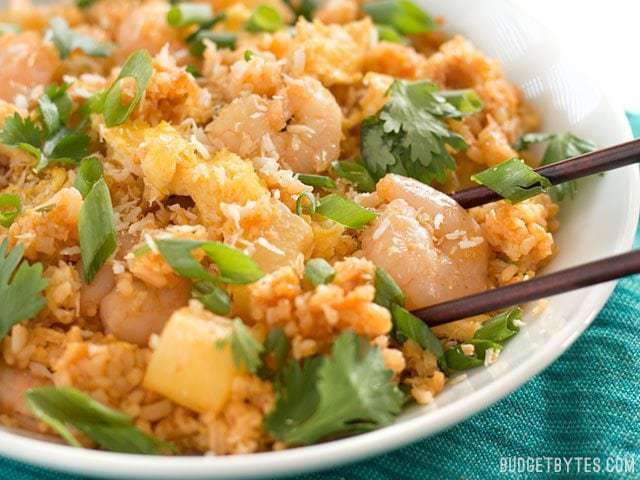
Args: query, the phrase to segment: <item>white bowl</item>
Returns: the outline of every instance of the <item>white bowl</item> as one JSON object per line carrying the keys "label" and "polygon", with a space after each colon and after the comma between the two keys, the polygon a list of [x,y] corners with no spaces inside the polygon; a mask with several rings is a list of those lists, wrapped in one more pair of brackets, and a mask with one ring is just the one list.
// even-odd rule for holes
{"label": "white bowl", "polygon": [[[405,413],[391,426],[359,436],[312,446],[285,451],[226,457],[161,457],[128,455],[71,448],[0,431],[0,454],[32,464],[91,476],[166,479],[269,477],[331,467],[385,452],[434,434],[463,420],[509,394],[547,366],[568,348],[597,315],[615,286],[610,283],[554,297],[543,316],[526,316],[526,326],[507,346],[495,365],[470,371],[466,380],[446,388],[431,407],[414,409]],[[505,0],[417,0],[432,14],[445,16],[449,31],[464,34],[489,56],[501,59],[508,78],[520,86],[545,119],[544,129],[548,131],[570,131],[596,141],[601,147],[631,139],[631,134],[622,109],[611,104],[585,74],[571,65],[570,57],[546,29]],[[562,226],[557,236],[560,252],[548,270],[555,270],[616,254],[630,249],[636,229],[640,203],[639,168],[630,167],[582,182],[576,199],[564,203],[561,214]]]}

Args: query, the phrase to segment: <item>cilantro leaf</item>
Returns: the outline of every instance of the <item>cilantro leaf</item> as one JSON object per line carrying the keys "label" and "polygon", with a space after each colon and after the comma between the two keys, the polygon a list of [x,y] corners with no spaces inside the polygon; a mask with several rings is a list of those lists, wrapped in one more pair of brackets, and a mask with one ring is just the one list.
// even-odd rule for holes
{"label": "cilantro leaf", "polygon": [[99,57],[106,57],[112,52],[112,45],[107,43],[102,43],[90,36],[78,32],[70,28],[67,22],[63,19],[59,17],[55,17],[50,22],[50,28],[45,35],[51,40],[58,50],[61,59],[65,59],[74,51],[80,49],[90,56]]}
{"label": "cilantro leaf", "polygon": [[460,110],[446,99],[434,84],[427,81],[411,82],[396,80],[389,89],[389,100],[376,115],[366,118],[361,127],[361,146],[364,164],[371,175],[377,180],[390,172],[415,178],[425,183],[446,181],[446,171],[455,169],[456,163],[447,150],[447,145],[457,150],[465,150],[468,146],[461,136],[448,130],[443,118],[458,118],[476,111],[476,98],[468,91],[457,92],[450,98],[464,108]]}
{"label": "cilantro leaf", "polygon": [[232,331],[230,337],[230,343],[232,355],[235,364],[239,368],[243,366],[253,373],[257,372],[262,364],[261,354],[264,350],[263,345],[255,339],[251,331],[241,320],[236,318],[233,321]]}
{"label": "cilantro leaf", "polygon": [[107,450],[126,453],[153,454],[172,452],[176,452],[176,447],[151,435],[144,432],[133,425],[133,419],[127,415],[112,409],[94,400],[89,396],[78,390],[67,387],[43,387],[30,389],[26,393],[27,404],[37,417],[51,427],[72,446],[82,447],[70,430],[70,425],[93,440],[101,447]]}
{"label": "cilantro leaf", "polygon": [[58,131],[63,126],[67,125],[70,119],[72,108],[72,102],[70,97],[67,92],[70,84],[65,83],[60,86],[56,85],[51,85],[46,88],[45,93],[38,100],[38,110],[47,135],[51,135]]}
{"label": "cilantro leaf", "polygon": [[476,174],[471,177],[473,181],[490,189],[497,193],[511,203],[517,203],[541,193],[551,186],[550,181],[545,177],[537,173],[522,160],[517,158],[513,158]]}
{"label": "cilantro leaf", "polygon": [[[548,143],[547,147],[545,151],[540,166],[548,165],[594,151],[597,148],[595,144],[589,140],[583,139],[569,132],[560,134],[540,133],[529,133],[520,137],[514,146],[516,150],[521,151],[528,150],[534,143]],[[568,194],[572,199],[577,189],[577,181],[570,181],[553,187],[549,189],[549,193],[555,201],[562,201]]]}
{"label": "cilantro leaf", "polygon": [[32,318],[47,304],[42,292],[49,284],[42,274],[43,268],[41,263],[29,264],[26,260],[22,260],[24,249],[23,245],[16,245],[12,250],[7,251],[9,240],[5,239],[0,245],[0,339],[4,338],[13,326],[22,321]]}
{"label": "cilantro leaf", "polygon": [[264,350],[261,355],[262,365],[257,374],[263,379],[271,379],[280,372],[284,365],[290,350],[289,342],[283,329],[281,327],[268,331],[267,337],[264,343]]}
{"label": "cilantro leaf", "polygon": [[44,134],[40,128],[36,126],[34,122],[27,117],[23,118],[16,112],[12,117],[8,117],[5,121],[2,131],[0,131],[0,142],[3,144],[20,148],[31,153],[28,147],[32,147],[32,149],[40,149],[42,144]]}
{"label": "cilantro leaf", "polygon": [[376,183],[362,163],[351,161],[334,161],[331,165],[334,172],[338,175],[354,185],[359,192],[373,192],[375,189]]}
{"label": "cilantro leaf", "polygon": [[289,444],[309,444],[328,437],[370,430],[390,423],[400,412],[405,396],[392,381],[392,372],[385,368],[380,350],[352,332],[345,332],[335,341],[330,356],[308,359],[302,367],[293,361],[282,373],[282,379],[278,389],[276,405],[265,420],[265,428],[276,438]]}

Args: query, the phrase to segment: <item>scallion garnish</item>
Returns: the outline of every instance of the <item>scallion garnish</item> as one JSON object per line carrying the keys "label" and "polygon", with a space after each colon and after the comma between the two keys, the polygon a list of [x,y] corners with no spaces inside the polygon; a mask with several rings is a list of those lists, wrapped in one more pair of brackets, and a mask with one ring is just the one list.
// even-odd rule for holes
{"label": "scallion garnish", "polygon": [[85,197],[79,214],[78,229],[84,277],[86,283],[90,283],[107,259],[113,254],[117,246],[116,233],[113,218],[113,211],[110,192],[103,177],[94,183]]}
{"label": "scallion garnish", "polygon": [[[514,147],[518,151],[527,150],[533,144],[541,142],[548,144],[542,159],[540,165],[548,165],[594,151],[597,147],[594,143],[568,132],[561,134],[535,133],[528,133],[519,138]],[[577,181],[570,181],[552,187],[547,191],[555,201],[562,201],[568,193],[572,199],[577,189]]]}
{"label": "scallion garnish", "polygon": [[336,185],[335,181],[330,177],[322,175],[308,174],[299,174],[298,177],[299,180],[306,185],[314,187],[318,187],[328,189],[335,189]]}
{"label": "scallion garnish", "polygon": [[474,336],[475,339],[488,340],[495,342],[503,342],[518,333],[519,328],[516,324],[517,321],[521,321],[523,313],[521,308],[514,308],[501,313],[484,323],[476,332]]}
{"label": "scallion garnish", "polygon": [[[310,192],[303,192],[297,197],[296,202],[296,213],[301,216],[304,215],[305,209],[311,214],[315,214],[317,207],[317,201],[315,196]],[[307,204],[305,207],[305,203]]]}
{"label": "scallion garnish", "polygon": [[95,157],[89,157],[82,160],[76,173],[76,178],[73,186],[80,192],[83,198],[87,196],[91,190],[94,184],[102,178],[103,174],[103,168],[101,162]]}
{"label": "scallion garnish", "polygon": [[348,199],[337,194],[331,194],[321,198],[316,209],[316,213],[326,217],[344,226],[355,229],[360,229],[369,223],[377,217],[376,213],[369,210]]}
{"label": "scallion garnish", "polygon": [[304,272],[304,277],[311,285],[316,286],[329,283],[335,278],[336,270],[325,260],[321,258],[317,258],[313,259],[310,259],[306,264]]}
{"label": "scallion garnish", "polygon": [[483,107],[483,103],[474,89],[464,89],[462,90],[450,90],[440,91],[439,95],[445,99],[448,103],[452,105],[463,115],[469,115],[480,111]]}
{"label": "scallion garnish", "polygon": [[374,302],[390,310],[393,304],[404,305],[406,297],[404,293],[387,271],[380,267],[376,267],[374,283],[376,293],[375,294]]}
{"label": "scallion garnish", "polygon": [[551,186],[551,182],[545,177],[537,173],[522,160],[517,158],[513,158],[495,166],[473,175],[471,179],[477,183],[483,185],[497,193],[511,203],[517,203],[539,194],[547,188]]}
{"label": "scallion garnish", "polygon": [[436,358],[442,363],[444,359],[444,352],[440,341],[426,324],[403,307],[397,304],[393,304],[391,308],[395,337],[402,342],[409,338],[414,341],[424,350],[433,353]]}
{"label": "scallion garnish", "polygon": [[218,286],[210,282],[197,282],[194,286],[192,292],[192,296],[203,304],[205,308],[216,314],[226,316],[231,312],[231,299],[228,293]]}
{"label": "scallion garnish", "polygon": [[198,57],[202,56],[205,49],[205,45],[204,41],[208,40],[215,44],[218,48],[225,48],[234,49],[237,41],[237,37],[235,34],[226,32],[220,32],[203,29],[198,31],[191,37],[189,37],[189,49],[191,54]]}
{"label": "scallion garnish", "polygon": [[332,164],[332,168],[337,175],[345,179],[354,185],[359,192],[372,192],[375,190],[376,182],[365,167],[360,163],[349,161],[334,161]]}
{"label": "scallion garnish", "polygon": [[284,20],[278,11],[269,5],[259,5],[250,16],[245,27],[248,32],[274,32],[280,29],[284,26]]}
{"label": "scallion garnish", "polygon": [[186,65],[185,70],[195,78],[198,78],[202,76],[202,74],[200,70],[194,65]]}
{"label": "scallion garnish", "polygon": [[408,43],[408,39],[397,31],[394,27],[389,25],[378,24],[374,26],[377,28],[378,38],[381,41],[385,41],[393,43],[406,44]]}
{"label": "scallion garnish", "polygon": [[17,217],[22,211],[22,202],[21,198],[18,194],[6,193],[2,193],[0,196],[0,225],[7,228],[10,227]]}
{"label": "scallion garnish", "polygon": [[[155,241],[158,250],[168,264],[180,275],[195,280],[216,283],[243,284],[253,283],[258,280],[264,275],[262,271],[252,259],[241,251],[220,242],[174,239],[160,239]],[[211,261],[215,263],[220,273],[218,277],[208,272],[190,253],[197,248],[202,249]]]}
{"label": "scallion garnish", "polygon": [[[130,55],[125,62],[118,76],[109,89],[100,95],[93,103],[93,108],[97,111],[102,112],[105,120],[106,127],[113,127],[124,123],[129,117],[141,100],[145,90],[153,72],[152,61],[150,54],[147,50],[137,50]],[[120,84],[126,78],[131,78],[135,81],[136,91],[133,99],[127,104],[122,104],[122,94]]]}
{"label": "scallion garnish", "polygon": [[49,38],[58,50],[61,59],[66,59],[74,50],[82,50],[88,55],[96,57],[106,57],[111,53],[113,46],[107,43],[102,43],[87,35],[77,32],[69,27],[68,23],[63,19],[59,17],[55,17],[50,22],[50,28],[45,34],[45,38]]}
{"label": "scallion garnish", "polygon": [[146,433],[134,426],[132,418],[125,414],[112,409],[94,400],[89,396],[76,389],[67,387],[42,387],[27,390],[25,395],[28,406],[39,419],[51,427],[72,446],[81,447],[80,443],[74,436],[69,427],[73,427],[94,441],[101,447],[107,450],[124,453],[147,454],[155,454],[176,452],[175,446]]}
{"label": "scallion garnish", "polygon": [[392,27],[402,34],[406,35],[422,33],[433,31],[437,28],[437,24],[430,16],[414,3],[408,0],[376,0],[362,4],[362,9],[364,13],[370,16],[376,24],[387,25]]}
{"label": "scallion garnish", "polygon": [[254,54],[254,52],[250,50],[245,50],[243,56],[244,60],[248,62],[253,58]]}
{"label": "scallion garnish", "polygon": [[174,27],[182,27],[190,25],[201,25],[206,23],[212,19],[212,10],[210,5],[201,3],[182,2],[173,5],[167,13],[167,20],[168,24]]}

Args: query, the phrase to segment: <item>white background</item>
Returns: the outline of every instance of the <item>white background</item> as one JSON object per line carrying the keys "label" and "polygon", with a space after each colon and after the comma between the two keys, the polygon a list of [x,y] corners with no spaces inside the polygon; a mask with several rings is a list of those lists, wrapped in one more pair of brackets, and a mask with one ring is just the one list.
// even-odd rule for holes
{"label": "white background", "polygon": [[609,0],[605,1],[587,0],[512,0],[517,4],[552,29],[576,56],[576,62],[580,62],[616,101],[628,110],[640,112],[640,0]]}

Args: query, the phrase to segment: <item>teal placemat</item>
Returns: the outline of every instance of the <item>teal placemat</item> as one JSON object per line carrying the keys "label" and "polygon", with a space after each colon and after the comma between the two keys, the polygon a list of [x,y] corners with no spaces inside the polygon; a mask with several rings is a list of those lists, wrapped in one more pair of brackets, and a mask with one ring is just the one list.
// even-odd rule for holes
{"label": "teal placemat", "polygon": [[[561,474],[566,477],[593,477],[640,478],[640,276],[621,281],[603,310],[593,324],[560,359],[517,391],[485,411],[446,432],[391,453],[347,467],[305,476],[298,480],[332,480],[461,479],[522,478],[534,476],[544,478]],[[0,457],[0,480],[78,480],[83,477],[63,475],[28,466]],[[629,116],[636,136],[640,136],[640,116]],[[640,229],[634,246],[640,247]]]}

